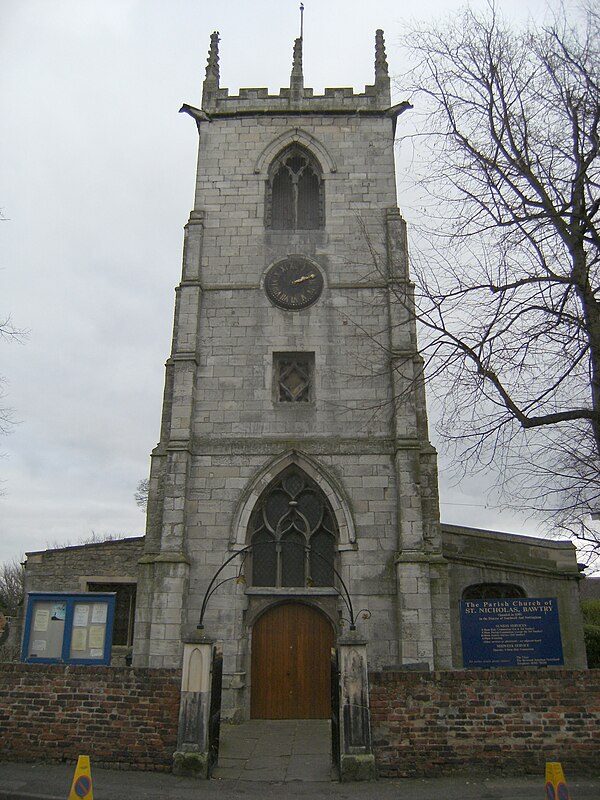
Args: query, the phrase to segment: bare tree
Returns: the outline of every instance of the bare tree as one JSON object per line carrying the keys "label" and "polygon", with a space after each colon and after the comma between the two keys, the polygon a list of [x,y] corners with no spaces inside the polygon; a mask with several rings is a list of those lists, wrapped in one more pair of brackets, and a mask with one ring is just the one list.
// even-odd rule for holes
{"label": "bare tree", "polygon": [[[4,387],[5,383],[5,378],[0,374],[0,435],[6,435],[16,423],[14,412],[12,408],[3,404],[6,394]],[[8,317],[0,318],[0,341],[21,342],[26,335],[26,332],[15,328],[9,315]],[[0,497],[3,493],[2,486],[3,481],[0,481]],[[0,220],[5,218],[0,216]],[[0,451],[0,456],[4,455]]]}
{"label": "bare tree", "polygon": [[148,500],[149,486],[149,479],[142,479],[137,483],[136,491],[134,495],[137,506],[145,512],[147,507]]}
{"label": "bare tree", "polygon": [[600,17],[591,7],[556,14],[547,25],[507,26],[492,4],[485,15],[469,10],[438,26],[416,28],[406,38],[418,63],[411,75],[416,91],[413,104],[423,115],[413,140],[416,156],[412,168],[418,170],[419,152],[426,152],[420,182],[425,222],[418,226],[412,247],[416,288],[416,311],[426,369],[443,409],[439,427],[459,463],[468,470],[497,465],[508,503],[552,514],[554,520],[598,550],[600,537],[584,520],[600,509],[600,235],[598,229],[600,165]]}
{"label": "bare tree", "polygon": [[[11,341],[21,341],[25,335],[25,332],[17,329],[13,324],[10,316],[4,318],[0,318],[0,340]],[[14,423],[14,417],[12,409],[2,406],[0,409],[0,434],[6,434],[10,429]],[[5,392],[2,385],[5,379],[0,375],[0,402],[5,396]]]}
{"label": "bare tree", "polygon": [[0,565],[0,610],[9,616],[15,616],[23,599],[24,587],[24,566],[21,559],[14,559]]}

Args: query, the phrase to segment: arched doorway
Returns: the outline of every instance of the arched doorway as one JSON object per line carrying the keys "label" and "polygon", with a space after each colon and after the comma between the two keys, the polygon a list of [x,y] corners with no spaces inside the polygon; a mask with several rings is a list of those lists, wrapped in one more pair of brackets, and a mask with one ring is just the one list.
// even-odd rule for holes
{"label": "arched doorway", "polygon": [[252,636],[251,716],[255,719],[328,719],[331,713],[330,656],[334,641],[333,628],[326,616],[313,606],[296,602],[287,602],[275,606],[264,613],[254,625]]}

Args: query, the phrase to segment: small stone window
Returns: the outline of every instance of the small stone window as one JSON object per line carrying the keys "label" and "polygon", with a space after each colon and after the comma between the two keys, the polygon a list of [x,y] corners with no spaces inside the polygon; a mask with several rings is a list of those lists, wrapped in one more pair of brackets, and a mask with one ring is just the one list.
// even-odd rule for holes
{"label": "small stone window", "polygon": [[469,586],[462,592],[462,600],[497,599],[507,599],[526,598],[526,593],[520,586],[507,583],[482,583]]}
{"label": "small stone window", "polygon": [[91,592],[112,592],[116,593],[115,613],[112,646],[124,646],[131,647],[133,643],[134,621],[136,597],[136,583],[126,583],[88,582],[87,590]]}
{"label": "small stone window", "polygon": [[295,587],[334,586],[335,530],[334,517],[326,497],[316,484],[298,467],[290,467],[263,493],[254,510],[250,522],[250,541],[252,545],[251,570],[251,584],[256,587]]}
{"label": "small stone window", "polygon": [[267,228],[278,230],[305,230],[324,228],[323,197],[323,186],[321,171],[315,158],[306,150],[298,145],[292,145],[284,150],[271,165],[267,185],[265,223]]}
{"label": "small stone window", "polygon": [[274,395],[277,403],[310,403],[313,399],[314,353],[274,353],[273,373],[274,377]]}

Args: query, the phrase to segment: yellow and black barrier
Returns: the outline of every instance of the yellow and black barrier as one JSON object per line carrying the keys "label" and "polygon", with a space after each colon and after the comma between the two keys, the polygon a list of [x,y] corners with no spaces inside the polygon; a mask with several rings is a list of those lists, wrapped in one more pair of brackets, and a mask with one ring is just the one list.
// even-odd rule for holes
{"label": "yellow and black barrier", "polygon": [[89,756],[83,756],[79,755],[77,764],[68,800],[93,800],[93,793],[91,771],[90,760]]}
{"label": "yellow and black barrier", "polygon": [[571,800],[565,777],[560,763],[556,762],[546,762],[546,782],[545,786],[546,790],[546,800]]}

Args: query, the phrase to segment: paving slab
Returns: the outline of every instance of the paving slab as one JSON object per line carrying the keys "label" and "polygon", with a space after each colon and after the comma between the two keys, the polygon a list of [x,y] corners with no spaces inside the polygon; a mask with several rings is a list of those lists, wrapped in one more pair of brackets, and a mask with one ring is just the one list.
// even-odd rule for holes
{"label": "paving slab", "polygon": [[328,720],[251,720],[237,725],[221,724],[219,762],[213,773],[214,779],[230,779],[254,781],[258,780],[286,782],[290,781],[321,782],[331,781],[331,741],[330,724]]}
{"label": "paving slab", "polygon": [[295,781],[299,781],[317,783],[330,782],[332,779],[332,769],[330,756],[321,754],[304,754],[293,756],[289,760],[285,778],[286,782]]}

